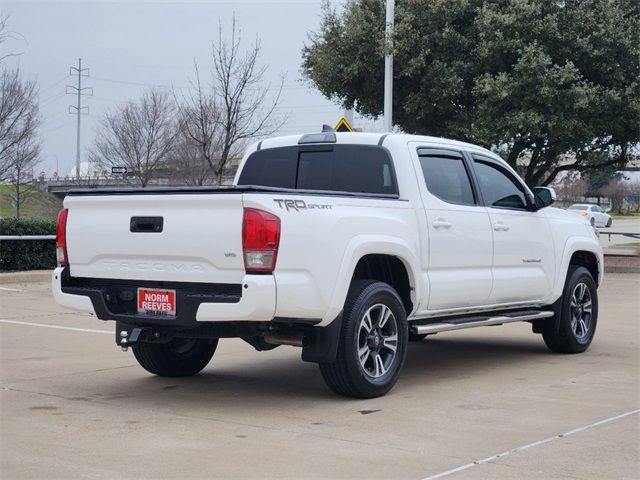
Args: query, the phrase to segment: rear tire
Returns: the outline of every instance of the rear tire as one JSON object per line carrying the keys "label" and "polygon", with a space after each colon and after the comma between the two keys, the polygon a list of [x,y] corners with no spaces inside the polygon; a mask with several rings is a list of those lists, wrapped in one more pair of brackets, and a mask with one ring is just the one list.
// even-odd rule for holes
{"label": "rear tire", "polygon": [[595,226],[595,219],[592,217],[590,220],[590,222],[591,226]]}
{"label": "rear tire", "polygon": [[156,375],[168,377],[185,377],[197,374],[209,363],[216,349],[218,343],[217,339],[210,340],[206,339],[189,339],[175,338],[166,343],[140,343],[132,347],[135,358],[144,369]]}
{"label": "rear tire", "polygon": [[336,360],[331,363],[319,363],[320,370],[326,383],[334,392],[344,396],[358,398],[372,398],[384,395],[394,386],[405,361],[408,329],[405,310],[401,300],[396,291],[387,284],[374,281],[357,281],[351,287],[345,304]]}
{"label": "rear tire", "polygon": [[596,329],[598,313],[598,307],[597,286],[590,272],[585,267],[571,265],[567,277],[563,294],[560,312],[559,327],[556,331],[556,322],[548,321],[542,333],[545,343],[550,350],[560,353],[580,353],[586,350],[592,342]]}

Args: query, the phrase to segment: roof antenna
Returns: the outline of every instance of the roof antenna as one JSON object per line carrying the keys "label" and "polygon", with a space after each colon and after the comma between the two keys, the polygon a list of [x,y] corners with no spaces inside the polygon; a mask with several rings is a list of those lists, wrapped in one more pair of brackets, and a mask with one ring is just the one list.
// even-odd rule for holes
{"label": "roof antenna", "polygon": [[335,132],[334,128],[328,125],[324,124],[322,126],[322,132]]}

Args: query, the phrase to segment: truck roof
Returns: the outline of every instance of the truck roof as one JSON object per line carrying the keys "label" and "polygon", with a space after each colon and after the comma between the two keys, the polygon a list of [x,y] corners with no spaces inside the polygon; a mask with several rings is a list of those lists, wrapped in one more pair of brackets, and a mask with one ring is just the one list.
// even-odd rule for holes
{"label": "truck roof", "polygon": [[[337,144],[359,144],[372,145],[383,144],[380,142],[392,140],[403,142],[423,142],[433,144],[438,144],[480,150],[495,156],[491,151],[480,146],[469,143],[456,140],[439,137],[398,133],[381,133],[359,132],[329,132],[335,135]],[[268,138],[256,143],[256,149],[261,149],[297,145],[302,137],[306,135],[320,134],[322,132],[311,132],[309,133],[299,134]]]}

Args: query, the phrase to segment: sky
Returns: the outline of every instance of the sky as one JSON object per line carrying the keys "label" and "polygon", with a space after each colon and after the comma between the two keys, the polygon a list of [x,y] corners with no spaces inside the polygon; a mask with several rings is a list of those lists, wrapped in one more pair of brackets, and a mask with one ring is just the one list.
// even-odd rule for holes
{"label": "sky", "polygon": [[[268,67],[264,84],[275,91],[281,76],[286,76],[278,114],[288,120],[277,134],[319,131],[323,123],[334,126],[343,114],[342,109],[327,100],[305,82],[300,74],[301,52],[310,32],[318,30],[321,0],[172,0],[0,0],[0,10],[9,16],[9,28],[20,35],[2,48],[21,54],[16,59],[24,77],[37,80],[40,92],[40,106],[44,119],[41,131],[43,139],[42,163],[36,168],[51,175],[56,171],[65,176],[76,163],[76,116],[68,113],[70,105],[75,105],[76,97],[65,94],[65,85],[76,85],[77,78],[69,76],[69,70],[82,57],[82,66],[91,69],[82,86],[93,87],[93,96],[82,98],[83,106],[89,106],[90,113],[81,118],[81,158],[85,160],[101,118],[107,111],[139,95],[150,86],[169,89],[172,85],[178,92],[188,86],[195,59],[202,70],[209,64],[212,41],[217,37],[219,21],[227,30],[234,15],[247,45],[258,36],[262,46],[260,63]],[[368,131],[380,131],[382,123],[357,117],[354,123]],[[340,8],[344,1],[334,0],[331,4]]]}

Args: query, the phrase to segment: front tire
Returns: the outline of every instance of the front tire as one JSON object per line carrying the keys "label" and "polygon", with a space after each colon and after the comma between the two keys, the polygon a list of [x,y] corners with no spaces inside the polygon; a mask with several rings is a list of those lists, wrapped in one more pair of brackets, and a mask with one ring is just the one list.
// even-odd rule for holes
{"label": "front tire", "polygon": [[555,323],[549,321],[542,333],[545,343],[550,350],[560,353],[580,353],[586,350],[592,342],[596,329],[598,313],[598,307],[597,286],[590,272],[584,267],[572,265],[569,270],[563,294],[560,312],[559,324],[557,330]]}
{"label": "front tire", "polygon": [[396,291],[387,284],[374,281],[357,281],[350,289],[345,305],[336,360],[330,363],[323,363],[318,366],[326,383],[334,392],[344,396],[358,398],[372,398],[384,395],[393,387],[397,380],[406,356],[408,328],[405,309]]}
{"label": "front tire", "polygon": [[166,343],[140,343],[132,347],[135,358],[144,369],[156,375],[168,377],[181,377],[192,376],[200,372],[210,361],[216,349],[218,343],[217,339],[210,340],[206,339],[189,339],[175,338]]}
{"label": "front tire", "polygon": [[612,218],[609,218],[606,225],[607,229],[609,227],[611,227],[612,223]]}

